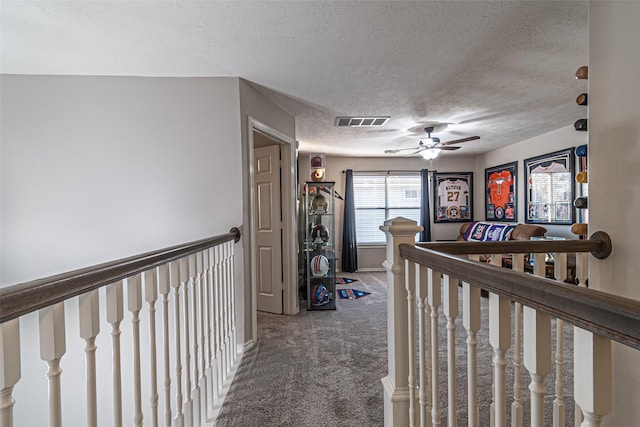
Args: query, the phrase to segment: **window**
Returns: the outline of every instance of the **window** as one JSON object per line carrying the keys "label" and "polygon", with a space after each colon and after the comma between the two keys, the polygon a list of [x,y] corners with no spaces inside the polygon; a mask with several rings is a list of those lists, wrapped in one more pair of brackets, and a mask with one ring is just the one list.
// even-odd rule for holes
{"label": "window", "polygon": [[385,235],[379,228],[385,220],[401,216],[419,222],[421,195],[422,191],[420,174],[416,172],[402,173],[354,174],[353,178],[356,227],[356,236],[358,244],[385,244]]}

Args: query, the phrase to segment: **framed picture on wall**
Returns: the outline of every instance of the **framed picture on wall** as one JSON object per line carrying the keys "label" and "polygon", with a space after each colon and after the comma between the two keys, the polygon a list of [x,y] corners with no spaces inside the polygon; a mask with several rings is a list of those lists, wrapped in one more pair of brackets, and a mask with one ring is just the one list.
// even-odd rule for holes
{"label": "framed picture on wall", "polygon": [[574,222],[574,210],[573,205],[575,172],[574,165],[575,159],[573,149],[566,149],[524,160],[525,176],[525,205],[526,209],[525,222],[528,223],[570,225]]}
{"label": "framed picture on wall", "polygon": [[442,173],[434,172],[434,222],[438,223],[449,222],[466,222],[473,220],[473,172],[451,173]]}
{"label": "framed picture on wall", "polygon": [[485,207],[485,219],[488,221],[517,222],[517,161],[485,169],[485,194],[486,198]]}

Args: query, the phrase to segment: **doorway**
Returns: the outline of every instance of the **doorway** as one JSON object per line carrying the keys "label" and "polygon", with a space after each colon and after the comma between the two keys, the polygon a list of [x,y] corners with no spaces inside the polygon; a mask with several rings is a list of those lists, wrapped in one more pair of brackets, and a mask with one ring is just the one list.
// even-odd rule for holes
{"label": "doorway", "polygon": [[279,144],[259,132],[254,132],[254,177],[255,239],[256,243],[253,253],[255,261],[255,272],[257,296],[257,310],[275,314],[283,314],[284,267],[283,250],[283,231],[281,173],[281,152]]}
{"label": "doorway", "polygon": [[257,310],[280,314],[296,314],[299,309],[297,289],[296,176],[295,163],[296,147],[293,139],[249,117],[250,187],[250,247],[252,318],[254,335],[257,328]]}

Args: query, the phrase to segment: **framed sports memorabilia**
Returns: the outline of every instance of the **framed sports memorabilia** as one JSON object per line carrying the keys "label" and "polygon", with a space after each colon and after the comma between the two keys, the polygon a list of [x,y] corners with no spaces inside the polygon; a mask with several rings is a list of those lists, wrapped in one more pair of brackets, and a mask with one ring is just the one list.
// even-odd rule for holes
{"label": "framed sports memorabilia", "polygon": [[486,197],[485,208],[485,217],[487,221],[517,222],[517,187],[516,183],[517,173],[517,162],[513,162],[485,169],[485,193]]}
{"label": "framed sports memorabilia", "polygon": [[434,172],[434,222],[438,223],[449,222],[466,222],[473,220],[473,172],[451,173],[442,173]]}
{"label": "framed sports memorabilia", "polygon": [[566,149],[524,160],[525,176],[525,205],[526,209],[525,218],[525,223],[571,225],[574,221],[574,210],[572,202],[574,197],[574,178],[575,172],[574,165],[575,159],[573,149]]}

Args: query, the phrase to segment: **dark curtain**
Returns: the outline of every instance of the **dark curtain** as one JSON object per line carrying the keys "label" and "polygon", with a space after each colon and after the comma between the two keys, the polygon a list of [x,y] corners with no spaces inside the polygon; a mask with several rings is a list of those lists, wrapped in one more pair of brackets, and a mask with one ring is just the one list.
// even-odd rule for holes
{"label": "dark curtain", "polygon": [[358,267],[357,264],[357,249],[356,234],[355,211],[354,201],[353,180],[353,171],[349,169],[346,172],[344,203],[343,233],[342,254],[342,272],[356,272]]}
{"label": "dark curtain", "polygon": [[429,184],[429,171],[426,169],[421,169],[421,195],[420,224],[423,228],[423,230],[420,234],[419,241],[424,242],[431,242],[430,217],[430,206],[429,201],[430,197]]}

